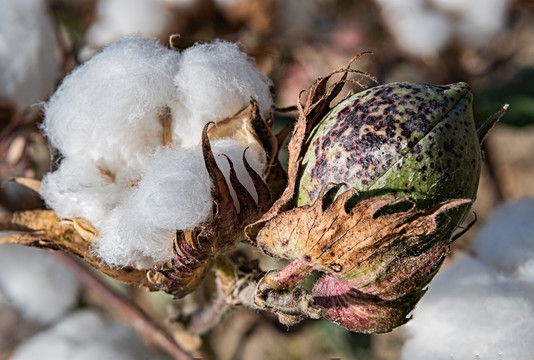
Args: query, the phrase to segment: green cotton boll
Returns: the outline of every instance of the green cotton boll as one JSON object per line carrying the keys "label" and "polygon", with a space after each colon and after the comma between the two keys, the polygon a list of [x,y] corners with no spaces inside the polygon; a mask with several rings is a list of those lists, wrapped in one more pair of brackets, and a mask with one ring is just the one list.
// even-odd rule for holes
{"label": "green cotton boll", "polygon": [[[301,165],[297,201],[298,206],[309,205],[315,201],[322,187],[327,183],[344,184],[337,193],[341,194],[349,188],[358,189],[359,195],[355,201],[378,196],[410,197],[415,200],[418,208],[423,209],[451,199],[475,199],[480,172],[480,146],[472,110],[472,96],[466,83],[459,83],[442,86],[411,83],[393,83],[372,88],[356,94],[337,105],[313,130],[306,144],[307,148]],[[462,219],[469,207],[465,205],[450,212],[455,227]]]}

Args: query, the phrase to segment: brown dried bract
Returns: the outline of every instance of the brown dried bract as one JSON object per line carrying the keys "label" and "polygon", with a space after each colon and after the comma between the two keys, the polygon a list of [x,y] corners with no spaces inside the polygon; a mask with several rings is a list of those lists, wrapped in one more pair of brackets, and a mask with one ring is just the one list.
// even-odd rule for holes
{"label": "brown dried bract", "polygon": [[[346,208],[348,200],[355,194],[355,190],[349,190],[339,196],[327,209],[323,210],[324,188],[323,193],[313,205],[296,208],[280,214],[268,221],[258,234],[257,245],[266,252],[278,257],[299,260],[319,270],[347,280],[357,277],[359,283],[365,283],[376,277],[377,268],[375,263],[380,257],[380,266],[387,266],[388,262],[385,258],[391,256],[392,261],[403,247],[409,247],[421,241],[422,237],[433,234],[438,228],[436,216],[450,209],[470,202],[470,200],[458,199],[441,203],[434,207],[421,211],[414,209],[397,213],[380,215],[378,211],[386,206],[395,204],[409,199],[374,198],[362,201],[348,212]],[[360,272],[368,274],[372,277],[364,276]],[[369,271],[369,267],[373,267],[373,271]]]}

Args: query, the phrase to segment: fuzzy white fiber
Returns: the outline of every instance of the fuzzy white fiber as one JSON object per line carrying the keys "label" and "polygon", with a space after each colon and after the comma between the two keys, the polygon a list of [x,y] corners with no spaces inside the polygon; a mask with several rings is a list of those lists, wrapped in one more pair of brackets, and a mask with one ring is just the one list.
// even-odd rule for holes
{"label": "fuzzy white fiber", "polygon": [[15,244],[0,245],[0,291],[6,300],[19,311],[27,319],[38,323],[47,324],[57,321],[61,317],[76,304],[80,288],[80,284],[77,279],[62,266],[50,253],[38,249],[28,248]]}
{"label": "fuzzy white fiber", "polygon": [[87,43],[91,46],[97,48],[105,46],[125,36],[138,33],[148,37],[159,37],[164,34],[171,22],[171,16],[165,9],[162,3],[157,0],[99,0],[96,11],[97,13],[97,21],[92,24],[88,29],[85,35]]}
{"label": "fuzzy white fiber", "polygon": [[477,235],[473,241],[473,249],[476,254],[478,259],[496,270],[505,274],[518,277],[525,281],[534,282],[534,198],[524,198],[519,201],[505,204],[495,211],[491,219]]}
{"label": "fuzzy white fiber", "polygon": [[47,14],[46,1],[42,0],[0,0],[0,98],[14,103],[20,110],[46,99],[51,92],[60,74],[60,64],[57,52],[58,45],[51,22]]}
{"label": "fuzzy white fiber", "polygon": [[175,120],[173,130],[173,138],[181,147],[199,144],[201,129],[206,123],[223,119],[231,116],[248,105],[253,97],[257,101],[262,115],[265,119],[270,112],[273,104],[270,92],[271,81],[257,70],[249,57],[234,43],[216,41],[212,43],[198,44],[183,51],[178,71],[174,77],[177,93],[177,101],[172,106]]}
{"label": "fuzzy white fiber", "polygon": [[430,3],[422,0],[374,0],[382,9],[382,15],[392,35],[400,47],[406,52],[414,56],[422,57],[429,55],[436,55],[448,46],[452,40],[456,39],[468,46],[481,47],[488,44],[491,40],[505,25],[507,16],[511,1],[507,0],[475,0],[471,1],[457,0],[431,0]]}
{"label": "fuzzy white fiber", "polygon": [[73,313],[51,328],[34,336],[20,345],[15,351],[11,358],[13,360],[32,360],[36,359],[47,360],[85,360],[104,359],[123,360],[164,359],[161,355],[147,350],[131,331],[120,323],[104,320],[96,311],[84,310]]}
{"label": "fuzzy white fiber", "polygon": [[[257,100],[264,118],[271,112],[270,81],[255,69],[253,62],[235,44],[219,41],[209,44],[196,45],[182,52],[166,49],[153,40],[130,36],[106,48],[70,74],[63,82],[46,106],[43,130],[52,144],[63,156],[58,170],[45,176],[41,184],[41,194],[49,206],[62,217],[84,217],[98,229],[101,238],[96,251],[110,265],[149,268],[167,261],[172,257],[172,236],[175,230],[192,228],[209,219],[213,206],[210,190],[212,185],[206,171],[200,148],[201,130],[207,122],[225,119],[247,106],[252,98]],[[244,168],[242,157],[245,146],[233,140],[216,140],[211,143],[215,154],[226,153],[233,161],[240,180],[255,195],[251,180]],[[251,149],[246,156],[260,175],[264,173],[265,155],[261,149]],[[168,110],[172,117],[171,150],[164,145],[163,122]],[[220,168],[228,174],[228,166],[224,158],[218,157]]]}
{"label": "fuzzy white fiber", "polygon": [[531,220],[534,215],[534,199],[524,199],[519,202],[506,204],[495,212],[494,216],[477,235],[474,246],[477,257],[459,259],[449,268],[439,273],[431,284],[428,292],[415,310],[414,318],[405,328],[408,338],[402,351],[402,359],[512,359],[516,360],[531,359],[534,352],[534,343],[530,337],[534,328],[534,273],[531,268],[527,271],[521,271],[532,260],[534,237],[534,224]]}
{"label": "fuzzy white fiber", "polygon": [[63,82],[45,107],[45,118],[43,129],[51,144],[60,151],[63,156],[98,161],[105,159],[110,171],[116,175],[138,173],[148,152],[163,144],[163,127],[160,117],[173,96],[174,87],[172,79],[178,65],[179,53],[165,48],[153,40],[136,37],[130,37],[111,45],[72,72]]}
{"label": "fuzzy white fiber", "polygon": [[[101,238],[98,245],[98,255],[110,265],[129,266],[144,269],[170,261],[173,257],[172,242],[175,229],[189,229],[210,219],[213,209],[211,194],[212,185],[205,167],[200,147],[170,149],[164,148],[153,154],[146,167],[142,179],[136,188],[132,189],[131,194],[112,211],[101,227]],[[257,197],[254,187],[241,159],[246,148],[233,140],[226,139],[213,141],[211,146],[218,164],[228,180],[229,168],[227,160],[218,154],[225,154],[232,160],[239,180],[253,196]],[[265,161],[263,152],[248,150],[247,160],[257,173],[263,174]],[[237,201],[233,193],[237,208]]]}
{"label": "fuzzy white fiber", "polygon": [[382,8],[382,13],[391,34],[402,49],[411,55],[418,56],[436,55],[443,50],[450,40],[452,33],[451,24],[445,15],[435,11],[425,8],[423,1],[419,0],[375,0]]}

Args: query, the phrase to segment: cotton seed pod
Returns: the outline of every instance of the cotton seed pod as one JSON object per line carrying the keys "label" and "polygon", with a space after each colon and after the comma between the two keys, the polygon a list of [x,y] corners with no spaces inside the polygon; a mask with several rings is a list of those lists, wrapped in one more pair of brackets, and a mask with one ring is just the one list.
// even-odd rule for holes
{"label": "cotton seed pod", "polygon": [[[385,195],[399,197],[408,196],[416,200],[419,208],[425,208],[453,198],[475,199],[480,171],[480,146],[472,110],[472,96],[466,83],[460,83],[442,86],[408,83],[395,83],[375,87],[359,93],[338,104],[316,127],[307,141],[307,149],[302,163],[297,206],[308,205],[315,201],[322,187],[327,183],[346,184],[340,191],[350,188],[358,190],[361,198]],[[468,208],[463,207],[463,214]],[[461,215],[454,217],[459,220]]]}
{"label": "cotton seed pod", "polygon": [[[436,273],[446,253],[451,235],[463,218],[476,194],[480,172],[480,151],[479,140],[472,113],[472,96],[466,83],[460,83],[444,86],[404,83],[396,83],[375,87],[357,94],[337,105],[316,127],[309,136],[302,165],[297,200],[299,207],[323,202],[322,193],[329,183],[344,184],[336,194],[345,194],[332,205],[340,217],[347,217],[346,222],[356,224],[348,230],[344,229],[333,239],[319,239],[315,251],[302,248],[301,259],[310,259],[310,265],[328,274],[316,283],[313,294],[318,305],[324,308],[324,317],[353,330],[372,333],[388,331],[408,321],[408,315],[423,294],[423,289]],[[392,199],[410,199],[414,207],[407,211],[394,210],[392,215],[381,214],[382,206],[399,206]],[[350,195],[356,194],[351,203],[359,202],[352,212],[345,213],[343,208],[350,204]],[[391,200],[378,201],[382,196]],[[418,224],[416,218],[425,220]]]}

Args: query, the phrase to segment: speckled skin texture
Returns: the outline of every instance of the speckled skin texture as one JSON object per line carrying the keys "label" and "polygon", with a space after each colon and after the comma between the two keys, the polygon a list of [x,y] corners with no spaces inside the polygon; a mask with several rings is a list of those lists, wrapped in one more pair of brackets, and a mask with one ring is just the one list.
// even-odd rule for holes
{"label": "speckled skin texture", "polygon": [[[301,174],[297,199],[297,206],[310,205],[317,197],[323,185],[329,183],[345,184],[360,191],[360,198],[388,195],[397,197],[410,196],[416,200],[418,207],[423,208],[454,198],[475,198],[480,171],[480,148],[472,112],[472,96],[466,83],[460,83],[443,86],[409,83],[394,83],[375,87],[359,93],[340,103],[320,122],[311,134],[306,144],[307,148],[300,170]],[[462,217],[468,207],[464,206],[454,217]]]}

